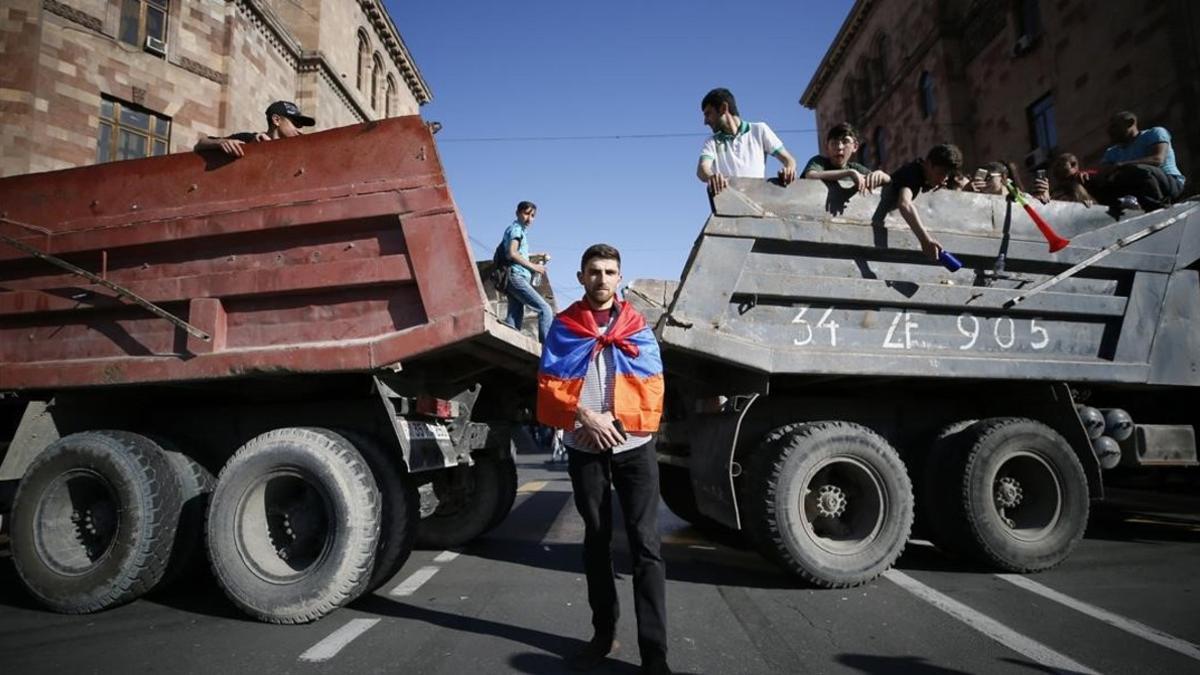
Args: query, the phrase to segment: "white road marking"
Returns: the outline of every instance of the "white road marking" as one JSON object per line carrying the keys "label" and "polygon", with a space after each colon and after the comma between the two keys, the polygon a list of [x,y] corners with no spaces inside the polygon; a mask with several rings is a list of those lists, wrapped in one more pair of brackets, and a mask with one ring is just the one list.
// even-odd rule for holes
{"label": "white road marking", "polygon": [[390,595],[395,596],[410,596],[439,571],[439,568],[434,566],[427,566],[421,568],[415,572],[390,591]]}
{"label": "white road marking", "polygon": [[378,623],[381,619],[354,619],[337,630],[300,655],[300,661],[319,662],[327,661],[333,657],[342,649],[352,641]]}
{"label": "white road marking", "polygon": [[1093,675],[1099,675],[1096,671],[1032,639],[922,583],[893,568],[882,575],[909,592],[1000,644],[1042,665],[1062,671]]}
{"label": "white road marking", "polygon": [[434,562],[443,563],[447,563],[452,561],[459,556],[459,552],[447,550],[440,553],[433,559]]}
{"label": "white road marking", "polygon": [[1022,576],[1010,574],[997,574],[996,576],[1021,588],[1076,610],[1098,620],[1196,660],[1200,660],[1200,647],[1194,644],[1166,633],[1135,620],[1126,618],[1106,610],[1073,598]]}

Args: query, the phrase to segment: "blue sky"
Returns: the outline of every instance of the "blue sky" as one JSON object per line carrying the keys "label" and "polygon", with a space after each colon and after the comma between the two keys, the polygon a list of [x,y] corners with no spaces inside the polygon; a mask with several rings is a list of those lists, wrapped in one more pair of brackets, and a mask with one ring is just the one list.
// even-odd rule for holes
{"label": "blue sky", "polygon": [[[720,3],[705,1],[515,2],[455,1],[409,3],[385,2],[433,93],[433,102],[422,108],[423,117],[444,124],[437,138],[450,186],[472,240],[476,258],[490,257],[519,200],[534,200],[540,211],[530,234],[531,250],[551,253],[549,273],[560,302],[581,293],[573,275],[585,246],[603,241],[621,249],[625,282],[642,277],[677,278],[709,211],[703,185],[693,176],[699,149],[706,135],[698,103],[706,91],[720,85],[733,90],[745,119],[769,122],[800,163],[818,150],[813,114],[797,102],[850,8],[853,1]],[[598,136],[602,139],[496,141],[478,139]],[[612,138],[639,134],[664,134],[658,138]]]}

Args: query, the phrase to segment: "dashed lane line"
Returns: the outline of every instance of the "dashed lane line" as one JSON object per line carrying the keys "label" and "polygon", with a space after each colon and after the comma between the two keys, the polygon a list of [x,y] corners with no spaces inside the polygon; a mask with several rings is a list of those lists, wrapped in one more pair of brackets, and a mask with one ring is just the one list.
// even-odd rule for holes
{"label": "dashed lane line", "polygon": [[459,552],[447,550],[440,553],[433,559],[434,562],[441,563],[447,563],[452,561],[460,555]]}
{"label": "dashed lane line", "polygon": [[438,572],[440,568],[435,566],[425,566],[415,572],[390,591],[390,595],[399,597],[410,596]]}
{"label": "dashed lane line", "polygon": [[1200,660],[1200,647],[1135,620],[1126,618],[1106,610],[1076,599],[1019,575],[1007,574],[997,574],[996,576],[1023,589],[1068,607],[1117,628],[1196,660]]}
{"label": "dashed lane line", "polygon": [[544,480],[534,480],[536,481],[531,481],[519,487],[517,491],[519,493],[532,493],[540,491],[548,485],[550,481]]}
{"label": "dashed lane line", "polygon": [[352,620],[300,655],[300,661],[321,662],[331,659],[347,645],[381,620],[377,618],[371,619],[360,619]]}
{"label": "dashed lane line", "polygon": [[1042,665],[1061,671],[1092,675],[1099,675],[1096,671],[1026,636],[991,618],[895,569],[890,569],[882,575],[890,581],[984,635],[1010,649]]}

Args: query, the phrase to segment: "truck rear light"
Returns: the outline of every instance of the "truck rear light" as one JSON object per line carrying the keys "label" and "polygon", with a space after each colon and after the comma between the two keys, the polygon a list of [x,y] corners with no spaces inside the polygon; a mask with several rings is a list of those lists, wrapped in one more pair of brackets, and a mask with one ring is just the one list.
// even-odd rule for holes
{"label": "truck rear light", "polygon": [[455,401],[442,399],[427,395],[421,395],[416,398],[415,410],[419,414],[437,418],[447,419],[459,416],[459,404]]}

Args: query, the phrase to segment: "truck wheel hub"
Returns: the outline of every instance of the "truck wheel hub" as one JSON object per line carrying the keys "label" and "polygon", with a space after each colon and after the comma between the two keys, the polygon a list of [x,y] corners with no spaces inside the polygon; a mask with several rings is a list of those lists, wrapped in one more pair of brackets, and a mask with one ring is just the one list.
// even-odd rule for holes
{"label": "truck wheel hub", "polygon": [[848,502],[844,492],[839,487],[832,485],[825,485],[820,488],[818,492],[817,505],[818,514],[823,517],[837,518],[841,516],[845,513]]}

